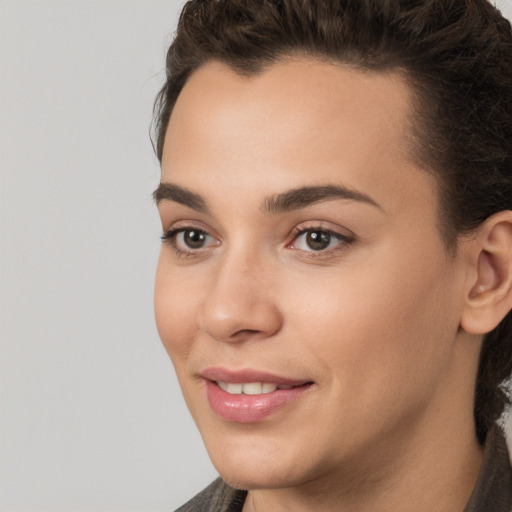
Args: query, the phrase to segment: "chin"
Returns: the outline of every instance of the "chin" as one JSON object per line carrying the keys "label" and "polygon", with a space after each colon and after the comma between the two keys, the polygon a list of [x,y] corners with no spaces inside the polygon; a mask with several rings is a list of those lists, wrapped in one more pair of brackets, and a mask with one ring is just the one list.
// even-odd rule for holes
{"label": "chin", "polygon": [[264,465],[257,465],[245,464],[241,466],[214,465],[225,482],[237,489],[249,490],[264,489],[276,489],[280,488],[293,487],[301,483],[301,478],[290,468],[282,467],[281,465],[277,466],[274,461],[269,461]]}
{"label": "chin", "polygon": [[216,444],[214,449],[208,449],[213,464],[224,481],[234,488],[246,490],[283,488],[298,485],[308,479],[307,470],[304,463],[305,458],[296,453],[292,456],[284,451],[282,446],[276,446],[267,441],[265,445],[255,442],[248,435],[246,441],[237,445],[233,443]]}

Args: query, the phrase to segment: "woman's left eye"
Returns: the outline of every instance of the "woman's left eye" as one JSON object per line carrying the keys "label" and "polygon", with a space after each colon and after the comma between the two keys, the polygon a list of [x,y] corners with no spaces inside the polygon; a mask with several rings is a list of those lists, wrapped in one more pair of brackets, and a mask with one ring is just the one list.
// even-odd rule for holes
{"label": "woman's left eye", "polygon": [[318,228],[302,229],[294,238],[289,248],[310,252],[326,252],[339,246],[353,241],[348,237],[329,230]]}

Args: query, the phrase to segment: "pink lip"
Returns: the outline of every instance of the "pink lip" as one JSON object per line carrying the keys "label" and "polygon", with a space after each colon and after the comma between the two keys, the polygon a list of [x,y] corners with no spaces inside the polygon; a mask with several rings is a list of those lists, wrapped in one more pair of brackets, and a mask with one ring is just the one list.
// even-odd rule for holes
{"label": "pink lip", "polygon": [[[313,384],[309,381],[292,379],[254,370],[233,371],[220,368],[210,368],[200,373],[206,382],[206,391],[209,404],[213,411],[222,418],[230,422],[243,423],[253,423],[258,422],[300,398]],[[231,394],[223,390],[217,385],[217,381],[236,383],[260,382],[295,386],[290,389],[278,390],[268,393],[253,395],[242,394],[238,395]]]}
{"label": "pink lip", "polygon": [[271,373],[251,369],[237,370],[230,370],[222,368],[208,368],[201,372],[201,376],[205,379],[212,381],[218,381],[234,383],[262,382],[280,385],[288,385],[299,386],[311,381],[305,380],[293,379],[276,375]]}

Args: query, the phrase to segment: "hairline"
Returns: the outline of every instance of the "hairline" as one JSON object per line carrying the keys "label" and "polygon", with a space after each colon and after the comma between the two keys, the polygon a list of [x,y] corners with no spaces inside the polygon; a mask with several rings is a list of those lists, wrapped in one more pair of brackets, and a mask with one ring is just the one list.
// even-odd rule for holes
{"label": "hairline", "polygon": [[425,121],[425,109],[420,106],[420,98],[424,100],[420,88],[421,80],[415,79],[414,72],[403,65],[395,64],[377,65],[373,66],[363,63],[361,58],[355,52],[352,59],[348,52],[344,55],[330,55],[317,50],[313,51],[305,48],[291,47],[282,49],[269,57],[259,58],[249,63],[231,61],[221,56],[213,55],[194,66],[185,78],[181,87],[173,103],[169,105],[165,127],[158,126],[158,138],[160,149],[158,156],[162,162],[163,148],[167,129],[175,106],[183,89],[194,74],[209,63],[217,62],[226,66],[239,77],[250,78],[259,76],[275,64],[308,59],[368,74],[390,74],[399,78],[409,91],[410,95],[409,111],[407,115],[407,125],[404,129],[403,155],[411,161],[421,172],[425,172],[433,177],[435,184],[437,219],[437,228],[448,255],[454,256],[457,252],[459,237],[468,233],[459,233],[453,225],[449,217],[448,208],[446,203],[449,196],[449,187],[443,177],[443,171],[427,163],[432,158],[427,149],[421,142],[428,130]]}

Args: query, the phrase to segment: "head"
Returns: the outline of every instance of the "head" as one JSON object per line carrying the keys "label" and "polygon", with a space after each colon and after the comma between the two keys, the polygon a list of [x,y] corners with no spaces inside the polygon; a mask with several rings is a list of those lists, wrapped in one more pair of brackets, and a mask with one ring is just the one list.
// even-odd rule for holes
{"label": "head", "polygon": [[[220,65],[224,74],[228,69],[242,81],[260,78],[276,67],[295,62],[316,62],[318,66],[340,66],[348,74],[355,72],[365,77],[396,79],[404,90],[403,147],[423,179],[432,181],[435,190],[436,228],[447,258],[457,259],[463,246],[496,214],[512,209],[512,37],[510,25],[487,0],[457,0],[452,2],[388,0],[239,0],[195,1],[186,4],[181,16],[176,37],[167,55],[167,80],[158,97],[155,109],[156,118],[155,147],[160,160],[164,157],[167,130],[179,98],[187,83],[193,89],[194,79]],[[474,428],[479,442],[484,443],[488,431],[509,402],[503,385],[512,370],[512,318],[509,305],[503,307],[499,320],[485,334],[474,327],[474,333],[484,335],[471,395],[474,400]]]}

